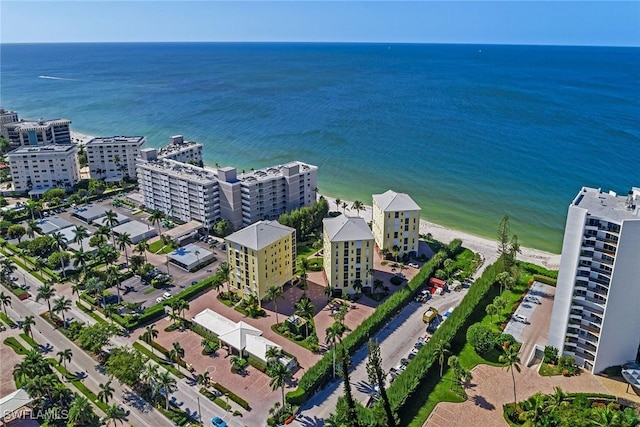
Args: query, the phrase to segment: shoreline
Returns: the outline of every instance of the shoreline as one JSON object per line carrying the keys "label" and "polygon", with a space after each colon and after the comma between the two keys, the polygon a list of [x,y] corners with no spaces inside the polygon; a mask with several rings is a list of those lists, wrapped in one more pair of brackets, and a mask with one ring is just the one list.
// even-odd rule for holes
{"label": "shoreline", "polygon": [[[460,238],[464,246],[471,250],[482,254],[486,262],[493,263],[497,258],[497,245],[496,241],[469,233],[440,225],[429,221],[425,219],[421,219],[420,224],[420,233],[423,234],[431,233],[436,239],[447,243],[456,238]],[[550,269],[558,269],[560,264],[560,255],[527,247],[521,247],[521,253],[517,258],[523,261],[538,264]],[[82,145],[91,140],[94,136],[75,131],[70,131],[72,142]],[[365,209],[361,214],[370,222],[372,215],[372,206],[364,204]],[[335,207],[335,198],[325,195],[322,196],[329,202],[330,211]],[[352,201],[343,200],[351,207]],[[346,211],[353,215],[349,207]]]}
{"label": "shoreline", "polygon": [[[429,221],[425,219],[420,219],[420,234],[425,234],[430,233],[436,239],[445,243],[448,243],[457,237],[462,240],[463,246],[475,252],[482,254],[485,263],[490,264],[497,260],[497,241],[493,240],[466,232],[443,226]],[[520,255],[518,254],[517,259],[523,261],[541,265],[546,268],[555,270],[559,269],[561,255],[522,246]],[[371,221],[373,212],[371,205],[364,205],[364,210],[359,213],[366,221]],[[329,196],[321,195],[328,201],[330,210],[336,207],[335,198]],[[351,216],[359,216],[349,209],[353,202],[341,199],[341,202],[347,202],[348,205],[347,212]],[[496,223],[496,234],[498,225]]]}

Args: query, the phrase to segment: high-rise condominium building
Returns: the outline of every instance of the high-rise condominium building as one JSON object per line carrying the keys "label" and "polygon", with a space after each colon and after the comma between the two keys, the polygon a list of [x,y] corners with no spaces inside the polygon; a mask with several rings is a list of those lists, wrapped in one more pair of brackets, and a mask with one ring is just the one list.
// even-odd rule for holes
{"label": "high-rise condominium building", "polygon": [[138,181],[147,208],[160,210],[166,214],[184,221],[197,220],[209,228],[220,218],[229,220],[237,230],[262,219],[277,219],[279,215],[299,207],[314,204],[315,198],[317,175],[317,167],[299,162],[253,171],[238,175],[236,169],[229,167],[214,169],[206,167],[199,167],[161,157],[156,149],[142,149],[137,167]]}
{"label": "high-rise condominium building", "polygon": [[294,278],[296,265],[296,242],[295,229],[280,224],[276,221],[260,221],[230,235],[225,239],[227,251],[227,261],[230,267],[229,280],[230,286],[237,289],[241,295],[256,295],[261,301],[265,297],[267,289],[272,286],[281,287]]}
{"label": "high-rise condominium building", "polygon": [[77,155],[77,147],[71,144],[61,145],[56,144],[51,145],[28,147],[21,147],[10,152],[6,156],[10,164],[14,191],[23,192],[28,191],[30,195],[38,195],[52,187],[65,187],[75,185],[79,180],[79,167]]}
{"label": "high-rise condominium building", "polygon": [[373,215],[372,228],[376,243],[381,252],[396,253],[400,255],[413,252],[418,253],[419,245],[420,208],[409,195],[388,190],[386,193],[373,195]]}
{"label": "high-rise condominium building", "polygon": [[202,167],[203,165],[202,152],[203,144],[192,141],[185,141],[182,135],[177,135],[169,138],[169,144],[163,147],[158,150],[158,157],[177,161],[185,163],[189,163],[193,165]]}
{"label": "high-rise condominium building", "polygon": [[70,127],[71,121],[66,119],[41,120],[37,121],[26,121],[10,122],[2,125],[3,135],[10,141],[13,146],[32,146],[56,144],[71,144]]}
{"label": "high-rise condominium building", "polygon": [[332,287],[334,294],[341,295],[346,293],[352,294],[356,291],[371,290],[373,282],[374,248],[374,237],[364,218],[341,216],[323,219],[323,266],[328,283]]}
{"label": "high-rise condominium building", "polygon": [[582,188],[569,207],[567,217],[559,272],[548,340],[549,344],[559,349],[561,354],[574,356],[578,364],[597,374],[609,366],[619,365],[637,359],[640,346],[640,254],[640,188],[634,188],[625,196],[619,196],[612,192],[606,193],[594,188]]}
{"label": "high-rise condominium building", "polygon": [[9,139],[8,134],[5,134],[5,129],[4,125],[14,123],[19,121],[17,112],[13,111],[6,110],[0,106],[0,129],[1,133],[5,138]]}
{"label": "high-rise condominium building", "polygon": [[118,181],[124,178],[136,178],[136,162],[142,148],[146,142],[146,138],[142,136],[113,136],[111,137],[97,137],[92,139],[85,144],[85,148],[91,177],[95,179],[103,179],[108,182]]}

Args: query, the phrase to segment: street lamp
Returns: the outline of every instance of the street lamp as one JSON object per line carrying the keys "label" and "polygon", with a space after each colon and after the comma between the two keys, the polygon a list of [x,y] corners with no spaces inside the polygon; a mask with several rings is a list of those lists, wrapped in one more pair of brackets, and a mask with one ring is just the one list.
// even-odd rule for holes
{"label": "street lamp", "polygon": [[204,423],[201,410],[200,403],[199,395],[197,396],[198,412],[201,424],[202,423]]}

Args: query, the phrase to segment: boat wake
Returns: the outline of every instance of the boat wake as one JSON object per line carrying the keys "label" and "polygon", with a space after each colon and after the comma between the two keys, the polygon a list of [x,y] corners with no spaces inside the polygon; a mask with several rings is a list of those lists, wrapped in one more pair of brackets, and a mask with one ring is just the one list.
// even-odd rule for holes
{"label": "boat wake", "polygon": [[76,79],[65,78],[59,77],[49,76],[43,75],[41,75],[37,78],[53,80],[72,81],[79,81]]}

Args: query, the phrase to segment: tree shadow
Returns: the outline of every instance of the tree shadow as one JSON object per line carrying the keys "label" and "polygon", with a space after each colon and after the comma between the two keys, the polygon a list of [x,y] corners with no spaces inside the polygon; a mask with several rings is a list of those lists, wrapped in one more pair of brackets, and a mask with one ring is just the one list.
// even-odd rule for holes
{"label": "tree shadow", "polygon": [[296,418],[296,420],[301,426],[306,427],[320,427],[324,426],[324,420],[320,419],[316,416],[311,417],[304,415],[299,414]]}
{"label": "tree shadow", "polygon": [[484,397],[479,395],[474,395],[471,400],[473,401],[475,405],[487,410],[495,410],[495,405],[487,401]]}
{"label": "tree shadow", "polygon": [[373,385],[365,381],[360,381],[354,385],[359,392],[369,394],[373,394],[377,393]]}

